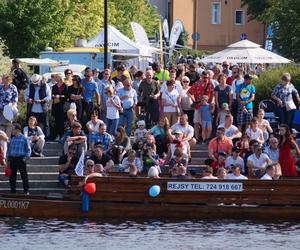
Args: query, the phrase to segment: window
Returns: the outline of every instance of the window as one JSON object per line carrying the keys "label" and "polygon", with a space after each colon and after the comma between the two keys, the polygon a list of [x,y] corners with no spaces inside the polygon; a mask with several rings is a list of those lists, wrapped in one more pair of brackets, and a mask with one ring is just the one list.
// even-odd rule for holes
{"label": "window", "polygon": [[220,24],[221,22],[221,3],[212,3],[212,24]]}
{"label": "window", "polygon": [[238,25],[244,25],[244,11],[242,10],[236,10],[235,13],[235,24]]}

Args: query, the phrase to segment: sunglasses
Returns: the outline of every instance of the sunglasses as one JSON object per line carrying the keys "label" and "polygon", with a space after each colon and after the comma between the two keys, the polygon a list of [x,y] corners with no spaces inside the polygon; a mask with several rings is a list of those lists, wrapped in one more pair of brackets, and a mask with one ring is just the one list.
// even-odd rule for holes
{"label": "sunglasses", "polygon": [[183,83],[189,83],[189,81],[183,81]]}
{"label": "sunglasses", "polygon": [[94,167],[94,165],[87,165],[87,167]]}
{"label": "sunglasses", "polygon": [[72,73],[71,72],[67,72],[66,75],[71,75]]}

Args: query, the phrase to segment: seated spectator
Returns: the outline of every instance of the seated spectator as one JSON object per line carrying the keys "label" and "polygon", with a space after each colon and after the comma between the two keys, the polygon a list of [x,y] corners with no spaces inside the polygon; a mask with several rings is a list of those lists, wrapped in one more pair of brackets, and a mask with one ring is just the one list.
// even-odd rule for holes
{"label": "seated spectator", "polygon": [[96,134],[100,131],[99,130],[100,125],[104,123],[103,121],[98,118],[98,112],[97,110],[93,110],[91,114],[91,120],[87,122],[86,126],[88,131],[88,136],[89,140],[88,141],[90,146],[94,143],[95,135]]}
{"label": "seated spectator", "polygon": [[225,136],[228,138],[232,140],[243,137],[242,136],[242,134],[237,127],[233,125],[233,116],[231,114],[227,114],[225,117],[225,122],[224,124],[220,124],[219,127],[224,127],[225,129]]}
{"label": "seated spectator", "polygon": [[119,168],[119,172],[129,172],[130,166],[131,165],[135,165],[137,167],[138,171],[138,172],[142,172],[143,169],[140,158],[136,157],[136,152],[133,150],[129,150],[126,158],[123,159],[121,167]]}
{"label": "seated spectator", "polygon": [[258,123],[257,118],[254,117],[251,121],[250,124],[250,128],[248,128],[246,129],[246,133],[250,138],[250,140],[256,140],[260,143],[263,144],[264,142],[264,138],[262,130],[258,127]]}
{"label": "seated spectator", "polygon": [[75,157],[76,150],[77,149],[72,146],[68,148],[67,154],[64,155],[59,158],[59,174],[58,178],[60,182],[61,183],[67,187],[69,183],[71,175],[75,174],[75,168],[78,162],[79,159],[76,155]]}
{"label": "seated spectator", "polygon": [[263,180],[274,180],[275,174],[275,169],[274,164],[271,164],[266,166],[266,171],[264,175],[259,179]]}
{"label": "seated spectator", "polygon": [[25,127],[23,131],[24,136],[29,140],[32,152],[31,156],[34,157],[39,157],[43,156],[42,152],[45,144],[45,136],[43,132],[39,126],[37,126],[37,120],[34,116],[30,116],[28,122],[28,126]]}
{"label": "seated spectator", "polygon": [[[152,166],[157,166],[159,169],[159,157],[155,152],[153,147],[154,146],[150,144],[146,144],[143,150],[142,160],[143,162],[143,172],[145,172],[147,173]],[[161,172],[160,170],[159,172]]]}
{"label": "seated spectator", "polygon": [[278,140],[276,137],[271,137],[269,140],[269,146],[266,147],[264,151],[264,153],[265,153],[269,156],[270,160],[274,163],[278,163],[279,159],[279,155]]}
{"label": "seated spectator", "polygon": [[253,146],[254,152],[253,154],[249,156],[247,161],[248,171],[249,176],[254,176],[259,177],[264,173],[266,166],[266,165],[271,163],[271,161],[267,154],[263,153],[262,152],[262,146],[259,144],[254,144]]}
{"label": "seated spectator", "polygon": [[204,171],[201,179],[219,179],[215,176],[213,176],[213,168],[209,166],[208,166],[206,170]]}
{"label": "seated spectator", "polygon": [[64,124],[64,128],[65,132],[72,130],[72,126],[74,122],[78,122],[77,117],[77,113],[75,109],[69,109],[67,112],[67,120]]}
{"label": "seated spectator", "polygon": [[218,152],[217,161],[212,162],[211,167],[213,168],[213,172],[215,176],[216,175],[219,168],[225,168],[226,153],[224,151],[220,151]]}
{"label": "seated spectator", "polygon": [[178,174],[178,165],[175,165],[170,171],[170,177],[172,178],[176,178],[176,177]]}
{"label": "seated spectator", "polygon": [[155,139],[157,147],[157,154],[161,157],[159,158],[164,158],[164,154],[168,153],[167,152],[167,145],[169,142],[169,136],[168,138],[170,127],[169,122],[167,118],[165,117],[161,117],[159,120],[158,124],[150,129],[149,132],[149,133],[153,135]]}
{"label": "seated spectator", "polygon": [[109,155],[105,153],[104,152],[103,146],[99,144],[96,144],[93,148],[91,157],[89,158],[92,160],[93,160],[96,166],[98,165],[103,168],[104,168],[104,172],[109,172],[113,169],[114,165],[114,163]]}
{"label": "seated spectator", "polygon": [[141,141],[145,141],[146,139],[147,129],[145,127],[146,125],[144,120],[139,120],[137,123],[137,128],[134,133],[134,141],[135,143],[141,140]]}
{"label": "seated spectator", "polygon": [[[236,146],[240,148],[240,152],[239,155],[243,158],[245,158],[245,155],[250,153],[249,152],[251,151],[250,146],[250,137],[246,134],[244,134],[241,139],[237,142],[236,141]],[[252,140],[256,142],[258,141],[254,140]]]}
{"label": "seated spectator", "polygon": [[231,173],[228,174],[226,178],[226,179],[235,180],[244,180],[248,179],[247,177],[241,174],[241,169],[239,165],[232,165],[231,169]]}
{"label": "seated spectator", "polygon": [[143,145],[143,149],[146,149],[147,146],[151,145],[151,146],[156,154],[157,147],[156,146],[156,142],[154,136],[150,134],[147,134],[146,136],[146,140]]}
{"label": "seated spectator", "polygon": [[216,137],[211,140],[208,146],[208,154],[210,159],[210,163],[212,161],[217,161],[217,156],[219,151],[222,151],[226,153],[226,155],[230,155],[232,150],[233,145],[231,140],[225,136],[225,128],[219,126],[216,133]]}
{"label": "seated spectator", "polygon": [[227,175],[227,170],[224,168],[219,168],[217,172],[217,178],[220,179],[226,179]]}
{"label": "seated spectator", "polygon": [[189,179],[192,177],[188,175],[187,174],[187,168],[185,167],[181,164],[179,164],[177,168],[178,170],[178,175],[175,177],[178,179]]}
{"label": "seated spectator", "polygon": [[[194,129],[188,122],[188,117],[186,114],[182,114],[184,115],[181,115],[178,123],[176,123],[171,127],[172,131],[182,131],[182,132],[184,136],[184,141],[188,141],[191,147],[196,144],[197,141],[196,140],[194,137]],[[170,140],[174,139],[171,134],[169,134],[170,138]]]}
{"label": "seated spectator", "polygon": [[115,164],[119,164],[121,163],[123,158],[131,148],[130,140],[125,131],[124,127],[119,126],[117,129],[115,140],[111,146],[109,152]]}
{"label": "seated spectator", "polygon": [[268,120],[264,119],[265,111],[263,109],[259,109],[257,113],[257,117],[258,127],[259,128],[262,130],[263,134],[264,140],[267,141],[269,137],[269,133],[273,133],[273,129],[272,129]]}
{"label": "seated spectator", "polygon": [[79,157],[81,154],[87,150],[87,138],[82,130],[82,127],[80,123],[78,122],[74,122],[72,126],[72,130],[66,133],[66,140],[64,146],[64,152],[67,152],[69,146],[74,145],[75,148],[76,146],[76,153],[75,155]]}
{"label": "seated spectator", "polygon": [[169,169],[171,169],[178,164],[182,164],[185,168],[186,167],[188,166],[188,162],[187,158],[182,157],[184,156],[182,152],[182,148],[176,148],[174,152],[174,155],[173,156],[167,164],[169,165]]}
{"label": "seated spectator", "polygon": [[7,151],[7,149],[8,137],[4,131],[0,130],[0,165],[5,165],[6,162],[5,162]]}
{"label": "seated spectator", "polygon": [[174,157],[174,153],[177,148],[180,148],[182,151],[183,158],[187,160],[187,161],[189,160],[191,155],[190,152],[190,146],[188,142],[184,140],[183,139],[183,135],[182,131],[178,130],[173,132],[174,136],[173,137],[174,139],[170,142],[167,155],[165,161],[166,163],[170,162],[168,161]]}
{"label": "seated spectator", "polygon": [[226,158],[225,164],[225,168],[228,170],[230,169],[232,165],[239,165],[243,174],[245,171],[244,166],[244,162],[243,158],[239,156],[240,151],[239,147],[233,147],[232,150],[232,154]]}
{"label": "seated spectator", "polygon": [[151,167],[148,172],[148,177],[151,178],[160,178],[158,169],[155,167]]}
{"label": "seated spectator", "polygon": [[84,180],[84,184],[85,184],[88,178],[97,177],[102,177],[102,174],[95,172],[95,164],[93,160],[89,159],[88,159],[85,164],[84,173],[85,178]]}
{"label": "seated spectator", "polygon": [[112,136],[108,133],[106,132],[106,128],[107,128],[106,124],[101,124],[99,128],[99,134],[98,132],[95,136],[95,142],[91,147],[93,150],[93,146],[96,144],[101,144],[103,147],[103,149],[105,152],[108,151],[109,148],[112,142]]}

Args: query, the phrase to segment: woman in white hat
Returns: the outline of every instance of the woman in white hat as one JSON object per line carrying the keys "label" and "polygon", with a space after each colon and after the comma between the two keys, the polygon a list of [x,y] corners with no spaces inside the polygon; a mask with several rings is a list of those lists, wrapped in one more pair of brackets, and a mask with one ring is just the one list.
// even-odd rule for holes
{"label": "woman in white hat", "polygon": [[4,116],[4,107],[8,105],[15,106],[17,105],[18,99],[18,92],[16,86],[12,84],[13,78],[11,75],[7,74],[2,77],[2,83],[0,86],[0,130],[4,131],[7,135],[9,137],[10,137],[12,130],[12,124],[13,116],[12,119],[6,119],[9,118]]}

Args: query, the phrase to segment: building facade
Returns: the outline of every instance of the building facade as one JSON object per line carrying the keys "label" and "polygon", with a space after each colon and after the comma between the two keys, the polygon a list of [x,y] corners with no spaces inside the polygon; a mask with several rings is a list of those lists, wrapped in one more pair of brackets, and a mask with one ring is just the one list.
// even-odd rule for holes
{"label": "building facade", "polygon": [[[169,7],[170,27],[176,19],[180,19],[189,35],[188,46],[197,49],[201,49],[217,51],[224,48],[229,45],[242,39],[246,38],[263,46],[265,38],[265,29],[264,25],[255,20],[249,22],[248,20],[246,7],[241,7],[241,0],[169,0]],[[192,34],[197,32],[200,36],[200,40],[196,41],[192,39]]]}

